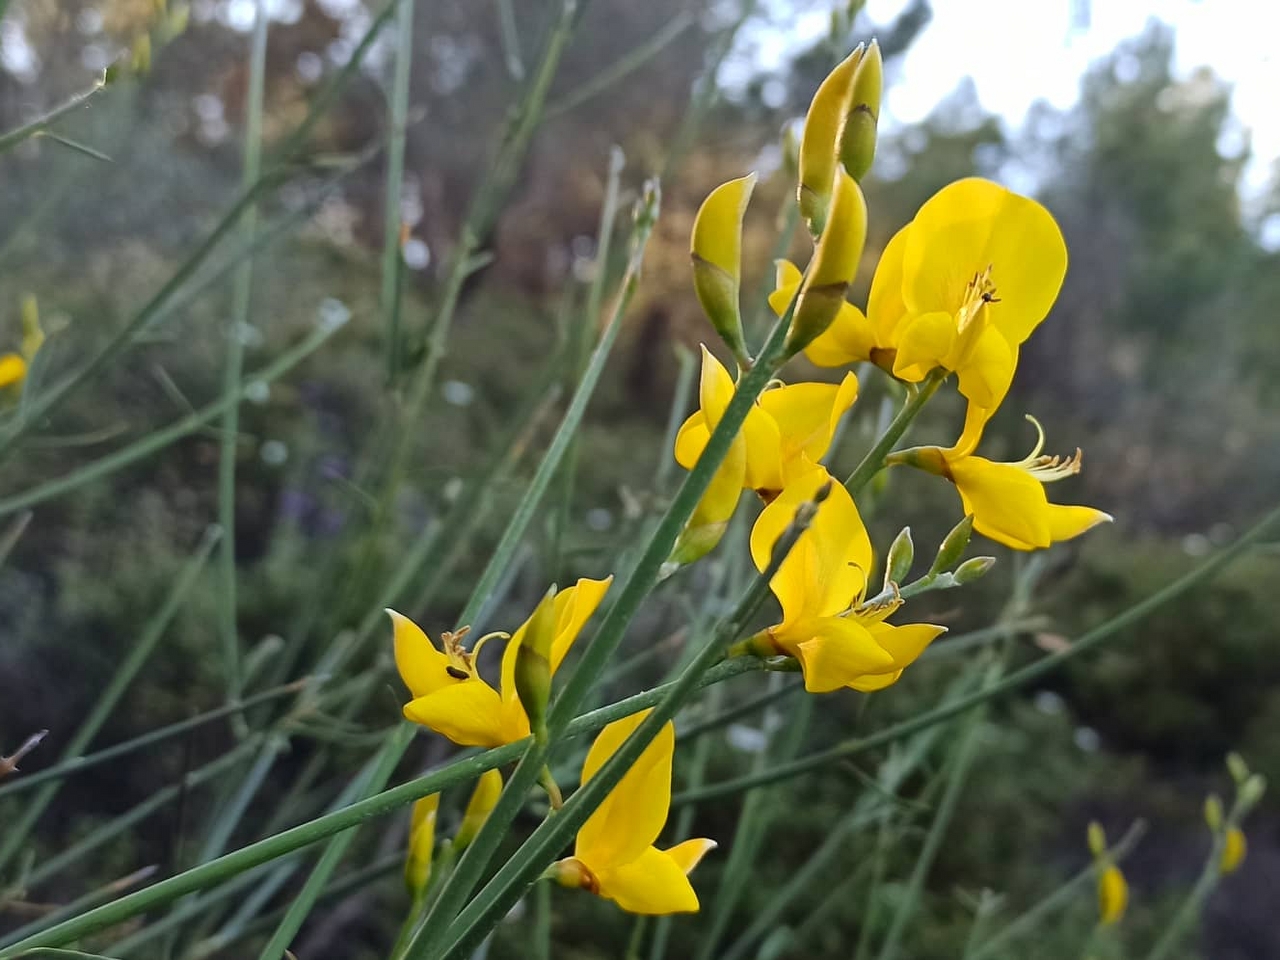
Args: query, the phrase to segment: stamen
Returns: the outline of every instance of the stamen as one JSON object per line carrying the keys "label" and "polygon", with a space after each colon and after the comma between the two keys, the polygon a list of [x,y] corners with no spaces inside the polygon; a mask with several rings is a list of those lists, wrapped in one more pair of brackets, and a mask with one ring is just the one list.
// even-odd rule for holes
{"label": "stamen", "polygon": [[964,299],[956,315],[958,331],[962,333],[977,320],[986,305],[1001,302],[996,296],[996,288],[992,280],[993,265],[989,264],[983,272],[976,273],[966,288]]}
{"label": "stamen", "polygon": [[496,638],[510,639],[511,634],[500,631],[496,631],[487,634],[479,638],[473,646],[470,652],[470,657],[473,662],[477,659],[484,644],[491,639]]}
{"label": "stamen", "polygon": [[1045,444],[1045,432],[1038,420],[1030,415],[1025,415],[1027,420],[1036,428],[1038,436],[1037,442],[1028,456],[1022,460],[1012,464],[1024,470],[1043,483],[1061,480],[1079,473],[1082,467],[1082,452],[1079,447],[1071,457],[1041,455]]}

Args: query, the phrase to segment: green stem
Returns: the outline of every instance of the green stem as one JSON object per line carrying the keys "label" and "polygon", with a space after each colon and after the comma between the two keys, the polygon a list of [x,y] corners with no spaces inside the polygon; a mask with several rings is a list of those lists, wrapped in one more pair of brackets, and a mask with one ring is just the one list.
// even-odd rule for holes
{"label": "green stem", "polygon": [[373,20],[348,61],[313,102],[306,116],[281,149],[275,161],[248,190],[243,192],[206,237],[143,307],[119,330],[115,332],[93,357],[55,387],[42,394],[0,438],[0,459],[11,453],[16,443],[79,389],[129,349],[226,236],[238,226],[245,211],[255,204],[259,197],[283,179],[315,126],[349,80],[355,76],[361,63],[395,8],[395,0],[391,1]]}
{"label": "green stem", "polygon": [[[666,723],[705,681],[705,677],[770,593],[768,583],[811,520],[818,506],[812,502],[801,505],[792,523],[773,546],[770,564],[752,583],[732,613],[671,685],[661,700],[588,783],[579,788],[555,817],[546,819],[459,915],[433,954],[423,949],[409,957],[459,957],[475,947],[552,861],[635,762]],[[576,680],[580,679],[600,644],[610,618],[618,616],[625,599],[619,598],[559,699],[550,719],[553,739],[561,728],[555,712],[564,707]],[[729,405],[691,476],[711,457],[722,426],[733,416],[734,403],[745,393],[749,375],[740,383],[739,392]],[[770,347],[777,349],[780,345],[781,336],[771,339]],[[655,576],[662,560],[658,559],[649,568]],[[522,761],[522,765],[539,752],[533,750]]]}
{"label": "green stem", "polygon": [[187,732],[247,708],[299,692],[316,681],[310,677],[279,686],[247,698],[239,704],[228,704],[181,721],[154,730],[140,736],[85,756],[72,756],[59,762],[55,765],[24,776],[12,782],[0,785],[0,798],[52,780],[62,779]]}
{"label": "green stem", "polygon": [[1233,544],[1147,598],[1085,634],[1061,650],[1010,673],[998,683],[862,738],[856,738],[788,764],[780,764],[757,776],[739,778],[673,797],[673,805],[696,802],[734,794],[755,785],[789,779],[898,739],[967,711],[971,708],[1018,689],[1053,672],[1064,664],[1107,643],[1157,610],[1193,588],[1208,580],[1266,536],[1273,525],[1280,521],[1279,507],[1266,515]]}
{"label": "green stem", "polygon": [[41,132],[54,123],[76,110],[105,88],[105,77],[99,79],[86,90],[76,94],[62,104],[36,119],[15,129],[0,135],[0,153],[6,152],[32,136]]}
{"label": "green stem", "polygon": [[414,0],[399,0],[396,22],[397,38],[391,87],[390,120],[391,127],[384,185],[384,224],[381,275],[380,303],[385,329],[388,382],[394,384],[399,371],[401,300],[401,278],[404,265],[401,244],[401,204],[407,131],[410,79],[413,56],[413,34]]}
{"label": "green stem", "polygon": [[[203,569],[219,537],[218,528],[212,527],[207,529],[199,545],[174,583],[158,611],[151,617],[103,690],[91,711],[67,742],[60,756],[61,764],[67,764],[80,754],[96,735],[114,710],[126,690],[162,639]],[[47,783],[22,809],[15,821],[6,825],[0,847],[0,869],[7,865],[22,848],[33,826],[49,805],[62,785],[56,781]]]}
{"label": "green stem", "polygon": [[696,18],[687,11],[682,11],[673,17],[653,36],[633,49],[606,68],[575,87],[573,91],[547,107],[545,117],[549,120],[571,110],[606,90],[638,69],[663,50],[694,24]]}
{"label": "green stem", "polygon": [[861,490],[884,466],[885,459],[908,430],[925,405],[945,380],[947,372],[939,369],[932,372],[909,396],[907,402],[843,484],[855,498]]}
{"label": "green stem", "polygon": [[281,354],[268,365],[253,373],[235,396],[221,398],[191,413],[166,427],[153,431],[135,442],[72,471],[55,480],[48,481],[26,491],[0,499],[0,516],[5,516],[60,496],[115,472],[202,428],[241,400],[255,384],[269,384],[283,376],[327,341],[341,326],[323,323],[300,343]]}
{"label": "green stem", "polygon": [[512,80],[518,83],[524,81],[525,71],[521,54],[518,29],[511,0],[496,0],[500,36],[504,62],[508,73]]}
{"label": "green stem", "polygon": [[[968,719],[952,758],[943,795],[894,916],[879,955],[879,960],[896,960],[907,926],[917,911],[924,891],[925,882],[952,821],[976,754],[985,715],[985,710],[977,709]],[[1003,665],[995,664],[988,672],[984,690],[997,682]]]}
{"label": "green stem", "polygon": [[[241,657],[237,621],[236,520],[236,463],[240,440],[239,415],[245,343],[251,329],[251,303],[254,261],[250,255],[241,263],[235,276],[232,307],[226,332],[227,340],[223,387],[224,406],[220,444],[218,483],[218,517],[225,536],[217,559],[220,584],[218,611],[219,634],[222,644],[228,703],[239,701],[242,692]],[[242,192],[249,192],[260,176],[265,64],[269,20],[263,0],[256,0],[249,64],[249,79],[245,105],[246,122],[241,185]],[[257,227],[257,204],[248,205],[240,221],[241,234],[246,245],[253,245]],[[240,737],[248,731],[242,716],[237,715],[235,726]]]}
{"label": "green stem", "polygon": [[1220,882],[1222,875],[1220,866],[1224,845],[1225,831],[1217,831],[1207,859],[1196,883],[1165,928],[1163,933],[1146,956],[1146,960],[1165,960],[1185,939],[1189,931],[1199,919],[1206,903]]}
{"label": "green stem", "polygon": [[[58,925],[38,935],[0,951],[0,960],[9,960],[20,955],[22,951],[39,946],[56,946],[74,941],[193,892],[213,888],[239,874],[406,805],[426,795],[475,780],[482,773],[516,760],[532,743],[531,738],[455,760],[444,767],[323,816],[275,834]],[[675,685],[667,684],[625,699],[576,718],[564,732],[569,738],[594,732],[615,721],[656,705]],[[721,663],[700,679],[699,686],[708,686],[763,669],[761,662],[745,659]],[[415,729],[407,724],[397,729]]]}
{"label": "green stem", "polygon": [[1020,939],[1038,931],[1048,917],[1068,906],[1081,892],[1089,889],[1095,884],[1100,871],[1107,863],[1120,863],[1138,843],[1146,829],[1145,823],[1136,820],[1121,839],[1107,851],[1107,856],[1085,868],[1053,892],[966,954],[965,960],[979,960],[1000,954],[1001,950]]}

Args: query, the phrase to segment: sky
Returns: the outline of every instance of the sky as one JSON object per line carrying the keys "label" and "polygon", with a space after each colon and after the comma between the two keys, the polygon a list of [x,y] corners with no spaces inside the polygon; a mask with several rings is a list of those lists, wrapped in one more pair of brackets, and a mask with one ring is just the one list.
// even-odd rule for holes
{"label": "sky", "polygon": [[[882,124],[911,123],[923,119],[967,75],[972,78],[981,104],[1016,129],[1037,99],[1065,109],[1077,100],[1079,82],[1089,63],[1111,52],[1121,40],[1138,35],[1152,18],[1176,28],[1175,67],[1182,77],[1204,64],[1233,86],[1233,109],[1252,139],[1254,158],[1245,174],[1245,198],[1261,193],[1280,154],[1280,56],[1275,38],[1280,36],[1280,2],[1266,0],[933,0],[933,18],[907,53],[882,108]],[[827,33],[829,5],[823,2],[797,17],[787,39],[757,40],[757,59],[782,61],[790,50],[800,49]],[[888,23],[908,4],[908,0],[869,0],[863,22]]]}

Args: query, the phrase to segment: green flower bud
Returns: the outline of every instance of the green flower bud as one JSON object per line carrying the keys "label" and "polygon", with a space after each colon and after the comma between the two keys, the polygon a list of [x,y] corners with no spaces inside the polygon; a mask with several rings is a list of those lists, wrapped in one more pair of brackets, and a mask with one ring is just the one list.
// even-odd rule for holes
{"label": "green flower bud", "polygon": [[22,355],[29,364],[45,341],[45,334],[40,324],[38,302],[35,294],[29,294],[24,297],[21,307],[21,323],[23,332],[21,350]]}
{"label": "green flower bud", "polygon": [[1093,821],[1088,826],[1087,836],[1089,849],[1095,858],[1101,858],[1106,852],[1107,844],[1104,830],[1100,823]]}
{"label": "green flower bud", "polygon": [[988,556],[970,558],[956,568],[952,576],[955,585],[959,586],[971,583],[986,575],[996,562],[996,558]]}
{"label": "green flower bud", "polygon": [[931,574],[938,574],[955,566],[958,562],[969,544],[973,530],[973,517],[970,515],[963,518],[947,535],[941,543],[930,571]]}
{"label": "green flower bud", "polygon": [[1233,751],[1228,754],[1226,758],[1226,765],[1233,780],[1238,788],[1243,784],[1250,774],[1249,768],[1239,753]]}
{"label": "green flower bud", "polygon": [[798,201],[800,211],[814,237],[823,234],[832,197],[838,160],[840,134],[850,107],[856,71],[865,49],[860,45],[831,72],[816,91],[807,114],[799,152],[799,172]]}
{"label": "green flower bud", "polygon": [[1216,794],[1211,794],[1206,799],[1204,805],[1204,819],[1210,830],[1216,834],[1222,829],[1224,815],[1222,802]]}
{"label": "green flower bud", "polygon": [[691,239],[691,254],[695,290],[704,311],[719,335],[740,362],[747,357],[739,302],[741,274],[741,242],[744,214],[756,181],[753,173],[745,177],[729,181],[713,190],[704,201],[695,219]]}
{"label": "green flower bud", "polygon": [[841,134],[840,159],[845,168],[856,181],[861,181],[872,165],[876,148],[878,119],[883,85],[883,62],[877,42],[872,40],[855,73],[849,112]]}
{"label": "green flower bud", "polygon": [[1266,789],[1266,778],[1259,774],[1251,774],[1239,789],[1237,800],[1240,816],[1246,815],[1262,798]]}
{"label": "green flower bud", "polygon": [[557,591],[553,584],[529,619],[516,654],[514,673],[515,685],[520,702],[529,720],[531,730],[537,739],[542,740],[546,738],[546,712],[551,690],[551,651],[556,631],[554,600]]}
{"label": "green flower bud", "polygon": [[809,267],[795,308],[785,346],[786,356],[793,356],[826,331],[844,304],[848,287],[856,275],[864,247],[867,230],[867,208],[861,189],[841,167],[836,172],[834,193],[831,200],[829,221],[820,239]]}
{"label": "green flower bud", "polygon": [[910,528],[905,526],[894,540],[887,554],[884,590],[888,591],[891,584],[899,584],[903,583],[911,568],[914,558],[914,548]]}

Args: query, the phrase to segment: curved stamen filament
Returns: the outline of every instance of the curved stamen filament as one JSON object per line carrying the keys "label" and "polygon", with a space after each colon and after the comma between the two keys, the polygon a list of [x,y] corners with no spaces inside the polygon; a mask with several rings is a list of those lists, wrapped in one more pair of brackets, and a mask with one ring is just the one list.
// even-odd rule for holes
{"label": "curved stamen filament", "polygon": [[1028,414],[1024,416],[1037,430],[1038,437],[1034,448],[1026,458],[1013,464],[1029,473],[1042,483],[1054,482],[1078,474],[1082,467],[1082,451],[1078,447],[1073,455],[1068,457],[1041,455],[1045,445],[1045,433],[1043,427],[1036,418]]}
{"label": "curved stamen filament", "polygon": [[494,638],[510,639],[511,634],[501,631],[494,631],[479,638],[473,645],[469,655],[470,659],[474,662],[478,657],[483,646],[490,640]]}

